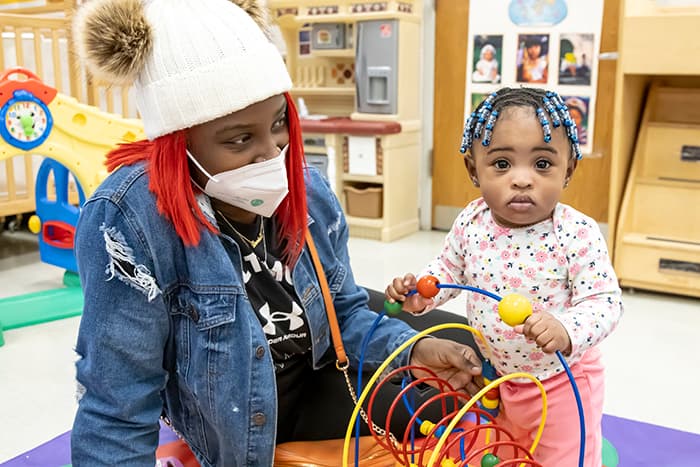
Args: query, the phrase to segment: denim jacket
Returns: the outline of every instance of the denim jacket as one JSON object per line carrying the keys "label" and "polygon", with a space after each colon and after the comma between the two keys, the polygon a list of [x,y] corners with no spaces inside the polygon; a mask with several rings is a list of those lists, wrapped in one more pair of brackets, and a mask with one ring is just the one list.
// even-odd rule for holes
{"label": "denim jacket", "polygon": [[[72,432],[72,459],[75,466],[125,465],[154,467],[158,435],[158,421],[164,408],[176,431],[188,442],[202,466],[267,466],[273,463],[277,414],[275,372],[266,337],[245,293],[240,256],[232,262],[222,242],[229,242],[235,252],[239,250],[231,238],[204,231],[199,245],[189,248],[182,243],[170,222],[159,214],[143,163],[121,168],[107,178],[83,207],[76,234],[76,254],[85,300],[77,345],[77,372],[79,405]],[[367,293],[354,282],[347,249],[348,228],[337,199],[316,169],[309,167],[306,176],[309,216],[308,224],[326,274],[351,366],[357,366],[361,343],[376,314],[367,308]],[[316,369],[334,360],[324,302],[309,253],[306,248],[293,270],[294,287],[309,319],[313,364]],[[370,342],[365,362],[372,369],[416,332],[400,321],[385,318]],[[406,365],[409,352],[403,352],[394,366]],[[214,222],[205,196],[204,213]]]}

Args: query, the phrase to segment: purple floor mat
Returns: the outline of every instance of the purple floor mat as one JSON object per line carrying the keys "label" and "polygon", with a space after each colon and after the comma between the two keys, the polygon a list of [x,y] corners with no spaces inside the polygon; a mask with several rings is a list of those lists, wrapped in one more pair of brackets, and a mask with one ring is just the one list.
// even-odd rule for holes
{"label": "purple floor mat", "polygon": [[[61,467],[71,464],[70,449],[70,431],[69,431],[43,444],[0,465],[0,467]],[[178,439],[172,430],[161,423],[159,435],[159,440],[160,444],[166,444]]]}
{"label": "purple floor mat", "polygon": [[[603,419],[603,434],[618,451],[620,461],[618,467],[700,467],[700,435],[681,431],[613,416],[605,415]],[[23,454],[0,465],[0,467],[60,467],[70,464],[70,432],[67,432]],[[165,444],[177,439],[171,430],[161,425],[160,436],[160,443]]]}
{"label": "purple floor mat", "polygon": [[700,467],[700,435],[608,415],[603,416],[603,435],[618,451],[620,461],[618,467]]}

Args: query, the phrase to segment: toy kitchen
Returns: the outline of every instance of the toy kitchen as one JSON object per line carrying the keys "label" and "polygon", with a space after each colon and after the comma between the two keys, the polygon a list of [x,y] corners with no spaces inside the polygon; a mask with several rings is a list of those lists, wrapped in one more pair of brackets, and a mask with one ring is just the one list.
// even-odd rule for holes
{"label": "toy kitchen", "polygon": [[325,174],[343,206],[352,236],[390,241],[419,230],[418,189],[421,136],[420,108],[422,0],[380,1],[267,0],[271,15],[279,26],[286,48],[285,60],[294,84],[292,94],[299,107],[307,162]]}

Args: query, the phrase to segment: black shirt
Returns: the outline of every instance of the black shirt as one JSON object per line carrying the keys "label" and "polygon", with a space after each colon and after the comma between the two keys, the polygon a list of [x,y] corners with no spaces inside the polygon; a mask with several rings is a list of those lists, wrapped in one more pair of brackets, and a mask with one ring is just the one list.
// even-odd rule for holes
{"label": "black shirt", "polygon": [[[217,213],[217,220],[222,231],[236,241],[240,249],[246,293],[251,304],[265,332],[275,366],[278,398],[278,442],[282,442],[294,425],[296,402],[302,388],[305,372],[310,369],[309,359],[311,346],[311,340],[307,318],[294,289],[290,268],[279,259],[279,252],[275,246],[276,241],[276,229],[273,221],[259,216],[253,224],[241,224],[225,218],[221,213]],[[227,242],[223,243],[231,256]]]}

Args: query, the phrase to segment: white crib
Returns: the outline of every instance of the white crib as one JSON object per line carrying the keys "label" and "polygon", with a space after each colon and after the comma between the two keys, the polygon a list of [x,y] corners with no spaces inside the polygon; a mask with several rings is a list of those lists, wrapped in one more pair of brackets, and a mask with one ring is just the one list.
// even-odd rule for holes
{"label": "white crib", "polygon": [[[35,73],[45,83],[55,88],[61,93],[75,97],[82,102],[99,107],[103,110],[129,117],[138,117],[130,87],[109,87],[92,82],[76,61],[69,39],[70,15],[79,1],[73,0],[58,1],[54,0],[21,0],[10,4],[0,3],[0,73],[13,67],[24,67]],[[7,216],[20,216],[35,211],[34,191],[36,174],[43,158],[43,154],[25,153],[18,149],[16,154],[0,154],[0,221],[4,221]]]}

